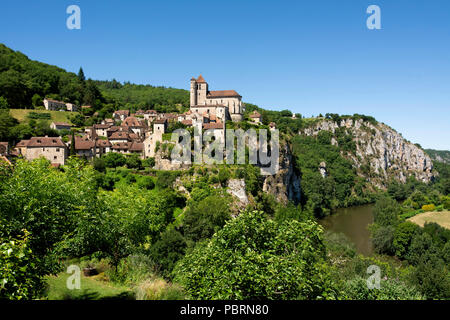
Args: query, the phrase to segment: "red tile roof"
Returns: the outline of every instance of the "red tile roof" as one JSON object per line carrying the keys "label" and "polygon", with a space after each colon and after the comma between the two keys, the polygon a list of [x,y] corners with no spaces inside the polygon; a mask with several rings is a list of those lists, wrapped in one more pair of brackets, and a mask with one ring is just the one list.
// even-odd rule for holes
{"label": "red tile roof", "polygon": [[17,143],[16,147],[26,147],[28,144],[30,140],[21,140],[21,141]]}
{"label": "red tile roof", "polygon": [[202,83],[206,83],[206,82],[202,75],[200,74],[198,78],[196,80],[197,82]]}
{"label": "red tile roof", "polygon": [[52,99],[47,98],[43,99],[46,100],[50,102],[58,103],[63,104],[67,104],[65,102]]}
{"label": "red tile roof", "polygon": [[95,124],[93,125],[94,129],[108,129],[113,126],[112,125],[112,124]]}
{"label": "red tile roof", "polygon": [[144,125],[135,117],[129,116],[123,121],[122,126],[137,127],[141,127]]}
{"label": "red tile roof", "polygon": [[110,142],[107,140],[103,140],[99,139],[95,141],[95,145],[98,147],[110,147],[112,146]]}
{"label": "red tile roof", "polygon": [[95,142],[90,140],[84,139],[86,138],[75,137],[75,150],[89,150],[93,148],[95,144]]}
{"label": "red tile roof", "polygon": [[152,123],[157,124],[165,124],[167,121],[167,119],[158,119],[160,120],[156,120]]}
{"label": "red tile roof", "polygon": [[131,147],[132,143],[130,142],[120,142],[122,143],[117,143],[112,145],[112,149],[127,150]]}
{"label": "red tile roof", "polygon": [[62,140],[58,137],[32,137],[26,146],[29,147],[66,147],[66,146]]}
{"label": "red tile roof", "polygon": [[118,110],[113,113],[115,114],[124,115],[128,116],[130,113],[130,111],[128,110]]}
{"label": "red tile roof", "polygon": [[207,130],[208,129],[224,129],[224,124],[221,122],[217,122],[219,123],[207,123],[203,124],[203,128]]}
{"label": "red tile roof", "polygon": [[54,125],[59,126],[67,126],[72,127],[72,125],[68,123],[62,122],[53,122]]}
{"label": "red tile roof", "polygon": [[234,90],[222,90],[218,91],[209,91],[207,95],[207,98],[211,98],[230,97],[242,97]]}
{"label": "red tile roof", "polygon": [[260,112],[259,114],[256,110],[254,111],[253,111],[252,115],[251,113],[249,117],[252,118],[260,118],[261,116]]}
{"label": "red tile roof", "polygon": [[129,147],[129,151],[140,152],[142,152],[144,149],[144,144],[142,143],[133,142],[130,148]]}
{"label": "red tile roof", "polygon": [[115,132],[108,138],[111,140],[130,140],[129,133],[127,132],[117,131],[119,132]]}

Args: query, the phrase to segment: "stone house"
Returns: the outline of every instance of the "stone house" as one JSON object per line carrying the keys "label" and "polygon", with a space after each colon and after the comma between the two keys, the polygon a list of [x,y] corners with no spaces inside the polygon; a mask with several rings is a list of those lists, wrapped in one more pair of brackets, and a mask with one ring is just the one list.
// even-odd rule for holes
{"label": "stone house", "polygon": [[123,127],[127,127],[138,136],[142,136],[144,135],[144,131],[146,128],[147,127],[144,120],[139,121],[136,117],[132,116],[129,116],[122,122],[121,126]]}
{"label": "stone house", "polygon": [[79,137],[75,137],[75,149],[76,155],[80,157],[84,157],[88,159],[92,159],[94,155],[94,150],[95,142],[86,138]]}
{"label": "stone house", "polygon": [[252,112],[249,116],[250,120],[256,124],[261,124],[262,122],[262,117],[260,113],[255,110],[255,111]]}
{"label": "stone house", "polygon": [[46,110],[52,111],[63,110],[63,111],[67,110],[66,103],[61,101],[45,98],[43,101],[43,103],[45,107]]}
{"label": "stone house", "polygon": [[128,110],[118,110],[113,113],[113,119],[117,121],[123,121],[130,115],[130,111]]}
{"label": "stone house", "polygon": [[127,132],[122,131],[118,131],[116,132],[115,132],[110,136],[108,140],[112,143],[110,144],[124,143],[131,142],[130,134]]}
{"label": "stone house", "polygon": [[156,134],[164,134],[167,129],[167,120],[165,119],[161,119],[159,120],[155,120],[153,123],[153,133]]}
{"label": "stone house", "polygon": [[107,132],[112,126],[112,124],[94,124],[93,127],[97,136],[103,137],[107,137]]}
{"label": "stone house", "polygon": [[72,125],[68,123],[62,122],[53,122],[50,124],[50,128],[56,130],[70,130],[72,127]]}
{"label": "stone house", "polygon": [[49,160],[52,164],[63,165],[65,164],[65,161],[68,155],[68,151],[67,147],[64,143],[60,137],[33,137],[26,143],[25,150],[25,154],[23,154],[26,159],[30,161],[40,157],[43,157]]}

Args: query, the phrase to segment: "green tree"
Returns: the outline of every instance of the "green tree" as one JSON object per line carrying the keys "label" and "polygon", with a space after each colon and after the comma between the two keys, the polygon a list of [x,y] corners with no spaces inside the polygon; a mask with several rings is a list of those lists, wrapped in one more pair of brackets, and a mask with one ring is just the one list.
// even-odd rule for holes
{"label": "green tree", "polygon": [[30,233],[25,230],[19,238],[13,239],[7,234],[5,234],[5,227],[8,223],[2,220],[0,234],[0,299],[17,300],[29,300],[37,298],[42,292],[44,288],[43,276],[44,276],[43,270],[38,268],[40,260],[34,256],[29,244]]}
{"label": "green tree", "polygon": [[302,222],[291,220],[279,224],[275,221],[266,219],[264,212],[242,212],[237,218],[232,220],[221,230],[216,233],[211,240],[198,244],[194,250],[183,258],[174,269],[175,281],[181,283],[189,294],[195,299],[224,299],[229,300],[240,299],[331,299],[336,298],[337,294],[326,263],[326,253],[322,238],[322,230],[314,221]]}
{"label": "green tree", "polygon": [[139,155],[131,155],[126,158],[126,164],[127,168],[135,169],[139,169],[142,168],[142,163],[140,157],[139,159]]}
{"label": "green tree", "polygon": [[0,110],[0,141],[8,141],[11,136],[10,133],[10,129],[16,125],[18,123],[16,119],[10,116],[9,111],[10,110]]}
{"label": "green tree", "polygon": [[374,249],[377,253],[391,255],[395,254],[395,250],[393,245],[395,230],[394,226],[381,226],[374,229],[371,233],[372,241]]}
{"label": "green tree", "polygon": [[80,68],[77,76],[79,81],[82,83],[86,80],[83,69],[82,68],[81,66]]}
{"label": "green tree", "polygon": [[75,132],[73,131],[72,130],[71,141],[69,154],[70,156],[74,156],[76,155],[75,140]]}
{"label": "green tree", "polygon": [[398,203],[390,197],[382,196],[376,202],[374,208],[374,223],[380,226],[396,226],[399,221],[398,216],[401,211],[401,209]]}
{"label": "green tree", "polygon": [[107,168],[114,168],[118,167],[123,166],[126,164],[126,159],[123,154],[111,152],[109,153],[108,153],[102,157],[104,161]]}
{"label": "green tree", "polygon": [[155,262],[159,269],[160,274],[166,277],[170,277],[170,275],[177,261],[183,257],[185,253],[187,245],[185,240],[181,233],[172,228],[167,230],[161,235],[161,239],[156,242],[150,249],[150,256],[154,262]]}
{"label": "green tree", "polygon": [[0,109],[9,109],[9,105],[7,99],[2,96],[0,96]]}
{"label": "green tree", "polygon": [[395,255],[400,258],[405,258],[409,250],[410,245],[413,238],[421,229],[415,224],[407,221],[400,224],[397,227],[394,234],[393,247],[395,251]]}
{"label": "green tree", "polygon": [[194,203],[186,210],[183,221],[183,228],[186,239],[196,242],[210,237],[224,226],[226,221],[232,217],[229,208],[229,199],[222,196],[213,195],[207,197],[200,201]]}

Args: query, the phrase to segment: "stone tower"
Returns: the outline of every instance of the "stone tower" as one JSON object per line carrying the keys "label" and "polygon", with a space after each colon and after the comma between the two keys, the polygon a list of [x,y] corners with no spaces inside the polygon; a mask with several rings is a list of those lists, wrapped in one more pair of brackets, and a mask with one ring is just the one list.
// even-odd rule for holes
{"label": "stone tower", "polygon": [[193,76],[190,82],[190,106],[194,106],[197,105],[197,85],[196,80]]}
{"label": "stone tower", "polygon": [[207,103],[208,85],[202,75],[200,75],[197,79],[193,78],[191,80],[191,85],[190,104],[191,106],[200,105],[206,105]]}

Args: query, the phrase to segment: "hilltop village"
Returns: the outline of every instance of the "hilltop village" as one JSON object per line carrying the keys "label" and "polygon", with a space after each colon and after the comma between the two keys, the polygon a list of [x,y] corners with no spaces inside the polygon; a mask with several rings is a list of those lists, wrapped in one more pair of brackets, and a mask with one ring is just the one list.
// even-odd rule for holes
{"label": "hilltop village", "polygon": [[[0,142],[0,154],[5,160],[14,157],[23,157],[29,161],[41,157],[48,159],[55,166],[64,165],[71,152],[78,156],[89,160],[107,153],[113,152],[131,155],[136,153],[142,159],[154,157],[157,150],[157,146],[163,142],[164,136],[170,124],[181,123],[184,128],[194,127],[201,132],[205,130],[212,130],[216,139],[225,140],[226,121],[239,122],[244,119],[245,108],[240,94],[233,90],[212,91],[201,74],[199,77],[190,79],[190,109],[183,113],[159,113],[154,110],[139,110],[132,114],[129,110],[118,110],[113,113],[112,118],[107,118],[97,124],[74,131],[72,124],[61,122],[51,122],[50,128],[58,131],[62,130],[74,132],[72,137],[65,142],[62,137],[32,137],[26,140],[21,140],[12,148],[5,142]],[[91,108],[91,106],[78,106],[73,104],[46,98],[43,102],[45,109],[51,111],[66,111],[75,112]],[[262,115],[255,111],[249,115],[249,120],[255,124],[262,124]],[[270,127],[275,129],[275,124],[271,122]]]}

